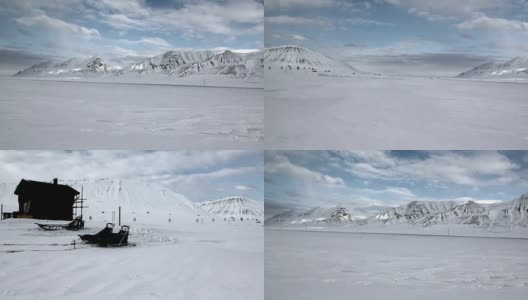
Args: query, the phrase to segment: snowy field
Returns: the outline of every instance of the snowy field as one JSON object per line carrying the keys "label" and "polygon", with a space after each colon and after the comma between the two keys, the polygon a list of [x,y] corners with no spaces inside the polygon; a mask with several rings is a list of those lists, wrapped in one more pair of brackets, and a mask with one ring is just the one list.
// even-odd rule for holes
{"label": "snowy field", "polygon": [[262,89],[254,88],[191,87],[187,86],[115,83],[75,82],[66,82],[43,80],[13,79],[4,77],[0,79],[0,138],[4,149],[154,149],[161,150],[178,148],[179,149],[261,149],[263,142],[263,119],[264,107]]}
{"label": "snowy field", "polygon": [[307,232],[265,229],[265,299],[407,299],[525,299],[528,292],[528,239],[482,238],[349,233],[315,232]]}
{"label": "snowy field", "polygon": [[263,282],[264,278],[263,259],[263,230],[261,225],[249,222],[226,222],[219,220],[213,223],[207,219],[202,225],[191,220],[182,222],[146,224],[141,222],[131,222],[131,234],[128,241],[136,243],[136,247],[114,248],[99,248],[77,243],[75,251],[71,245],[54,246],[49,244],[68,244],[77,239],[77,234],[95,233],[104,227],[103,220],[87,222],[87,228],[81,232],[65,231],[46,232],[38,229],[33,220],[1,220],[0,225],[0,299],[226,299],[263,299]]}
{"label": "snowy field", "polygon": [[372,76],[342,77],[325,77],[294,71],[284,72],[272,71],[266,73],[265,91],[266,105],[265,122],[266,132],[265,143],[267,149],[341,149],[345,148],[364,149],[450,149],[519,149],[528,147],[528,84],[518,83],[422,78],[395,78]]}
{"label": "snowy field", "polygon": [[363,225],[350,224],[342,225],[344,224],[308,225],[288,225],[284,226],[278,225],[266,225],[267,229],[298,231],[328,232],[351,233],[376,234],[416,235],[424,235],[464,237],[479,237],[502,238],[523,238],[528,239],[528,228],[520,226],[497,226],[489,227],[472,225],[456,224],[436,224],[429,226],[406,224],[384,224],[380,222],[376,222]]}

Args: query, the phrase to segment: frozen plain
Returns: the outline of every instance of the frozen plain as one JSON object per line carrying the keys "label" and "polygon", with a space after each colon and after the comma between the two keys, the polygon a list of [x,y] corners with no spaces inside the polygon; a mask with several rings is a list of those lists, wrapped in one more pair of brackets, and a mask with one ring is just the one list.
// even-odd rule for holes
{"label": "frozen plain", "polygon": [[266,149],[342,149],[346,148],[363,149],[432,149],[436,150],[477,149],[523,149],[528,147],[528,83],[477,81],[470,80],[390,77],[363,75],[344,77],[319,76],[309,73],[293,71],[266,71],[265,94],[266,102],[265,111]]}
{"label": "frozen plain", "polygon": [[21,79],[4,77],[0,79],[0,137],[3,149],[153,149],[161,150],[172,149],[261,149],[263,144],[264,101],[261,88],[248,88],[184,86],[161,84],[62,81]]}
{"label": "frozen plain", "polygon": [[265,299],[400,299],[404,300],[419,299],[525,299],[528,292],[528,239],[487,238],[479,237],[452,237],[438,236],[321,232],[309,232],[265,229]]}
{"label": "frozen plain", "polygon": [[130,242],[136,243],[136,247],[112,248],[100,248],[78,243],[74,251],[72,246],[52,246],[53,243],[66,244],[77,238],[77,234],[95,233],[104,227],[104,220],[88,221],[85,230],[77,232],[67,231],[44,232],[32,223],[38,220],[11,219],[0,222],[0,299],[204,299],[263,299],[263,255],[263,230],[261,225],[248,222],[233,222],[229,224],[218,218],[215,223],[206,220],[204,224],[195,223],[191,218],[188,222],[168,223],[166,218],[150,216],[156,222],[138,222],[147,215],[139,217],[137,223],[127,219],[126,224],[131,225]]}

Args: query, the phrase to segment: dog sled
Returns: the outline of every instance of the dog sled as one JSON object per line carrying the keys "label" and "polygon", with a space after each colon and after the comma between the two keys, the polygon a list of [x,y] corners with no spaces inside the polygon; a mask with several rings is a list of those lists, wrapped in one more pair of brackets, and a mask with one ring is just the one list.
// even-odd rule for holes
{"label": "dog sled", "polygon": [[107,223],[105,228],[99,232],[95,234],[91,234],[79,235],[82,241],[88,244],[92,244],[103,247],[110,247],[131,246],[135,246],[135,244],[128,243],[128,239],[130,226],[126,225],[121,226],[120,231],[114,234],[113,231],[115,224],[111,223]]}
{"label": "dog sled", "polygon": [[84,229],[84,222],[82,219],[82,215],[76,218],[71,222],[67,224],[48,224],[34,223],[37,225],[42,229],[47,231],[60,230],[68,230],[77,231],[83,229]]}

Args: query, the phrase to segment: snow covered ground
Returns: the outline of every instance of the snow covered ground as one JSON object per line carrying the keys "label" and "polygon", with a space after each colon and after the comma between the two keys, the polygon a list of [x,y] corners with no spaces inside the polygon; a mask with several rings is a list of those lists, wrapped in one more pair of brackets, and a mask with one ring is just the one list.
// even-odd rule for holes
{"label": "snow covered ground", "polygon": [[266,299],[402,299],[525,299],[528,289],[528,239],[427,236],[325,232],[307,232],[266,229],[265,234],[265,291]]}
{"label": "snow covered ground", "polygon": [[[0,221],[0,299],[7,299],[171,299],[263,299],[263,259],[263,230],[261,225],[253,222],[240,222],[205,219],[203,223],[195,223],[194,218],[173,220],[170,224],[167,218],[148,215],[137,216],[137,223],[128,218],[122,222],[131,225],[130,242],[136,243],[136,247],[114,248],[99,248],[77,243],[75,251],[71,245],[52,246],[48,244],[68,244],[77,238],[77,234],[94,233],[104,228],[104,221],[112,221],[108,213],[108,220],[99,217],[87,222],[87,228],[81,232],[63,231],[48,232],[40,230],[33,224],[36,220],[13,219]],[[14,250],[23,250],[20,252],[9,252]]]}
{"label": "snow covered ground", "polygon": [[0,78],[0,138],[4,149],[175,149],[261,149],[263,142],[263,122],[264,105],[262,89],[240,88],[191,87],[185,86],[118,83],[68,82],[5,78]]}
{"label": "snow covered ground", "polygon": [[410,149],[519,149],[528,147],[527,119],[528,115],[528,84],[518,83],[490,82],[448,79],[410,78],[396,78],[362,75],[347,77],[326,77],[300,71],[275,71],[266,69],[265,96],[265,122],[266,132],[265,143],[267,149]]}

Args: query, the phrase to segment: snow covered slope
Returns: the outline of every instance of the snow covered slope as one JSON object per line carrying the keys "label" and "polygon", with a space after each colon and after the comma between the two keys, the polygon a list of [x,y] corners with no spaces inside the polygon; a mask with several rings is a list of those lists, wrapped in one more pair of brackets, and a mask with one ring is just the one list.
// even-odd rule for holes
{"label": "snow covered slope", "polygon": [[295,70],[322,73],[320,72],[331,73],[357,73],[359,71],[344,63],[335,60],[320,53],[300,46],[287,45],[268,48],[264,49],[264,60],[265,68],[271,70],[277,69],[290,70]]}
{"label": "snow covered slope", "polygon": [[528,79],[528,57],[517,57],[504,63],[489,62],[482,65],[476,67],[468,71],[464,72],[456,77],[460,78],[512,78],[510,79],[519,78]]}
{"label": "snow covered slope", "polygon": [[89,207],[90,211],[97,212],[107,210],[116,210],[119,205],[128,211],[139,211],[137,212],[150,211],[165,212],[180,215],[187,215],[192,216],[196,215],[196,210],[192,202],[182,195],[174,192],[157,183],[149,182],[144,182],[137,180],[131,180],[107,178],[92,180],[67,180],[60,182],[69,185],[79,191],[83,190],[86,203]]}
{"label": "snow covered slope", "polygon": [[321,223],[332,224],[343,224],[353,222],[356,220],[349,211],[348,209],[341,206],[335,206],[337,207],[327,208],[317,207],[304,212],[299,213],[292,210],[279,214],[267,219],[265,222],[266,225],[288,225],[311,224]]}
{"label": "snow covered slope", "polygon": [[102,58],[96,57],[89,57],[87,58],[74,58],[58,63],[50,61],[44,62],[30,67],[24,70],[18,72],[13,76],[26,77],[45,77],[68,76],[81,76],[101,74],[107,74],[111,72],[111,68]]}
{"label": "snow covered slope", "polygon": [[201,209],[209,213],[222,216],[244,217],[261,218],[264,216],[263,204],[254,200],[244,197],[233,196],[215,200],[199,203],[198,206]]}

